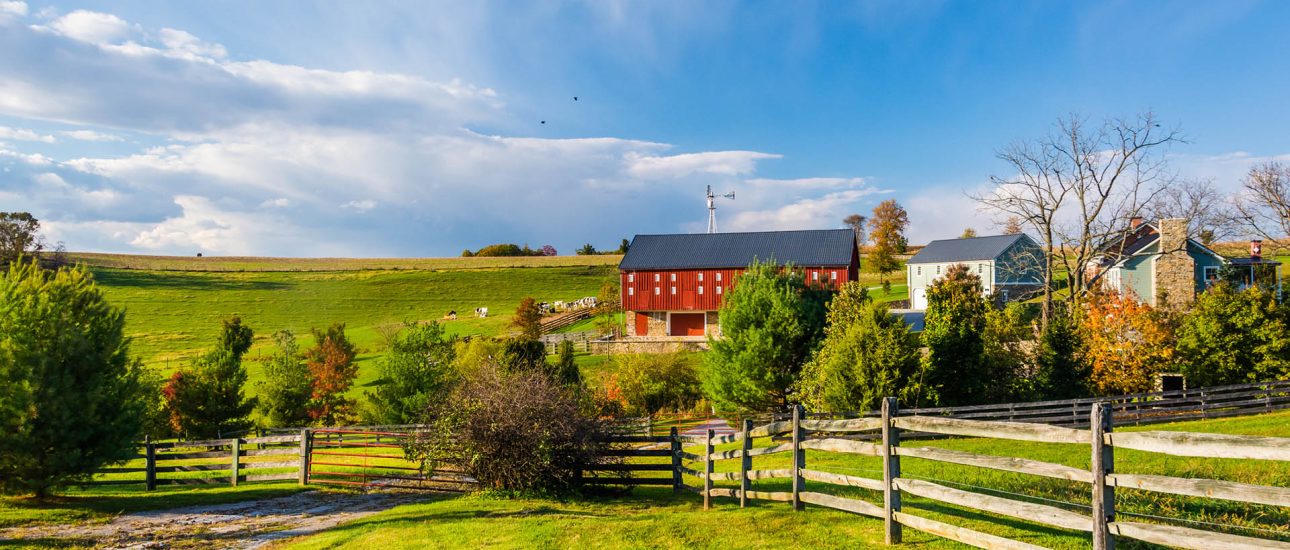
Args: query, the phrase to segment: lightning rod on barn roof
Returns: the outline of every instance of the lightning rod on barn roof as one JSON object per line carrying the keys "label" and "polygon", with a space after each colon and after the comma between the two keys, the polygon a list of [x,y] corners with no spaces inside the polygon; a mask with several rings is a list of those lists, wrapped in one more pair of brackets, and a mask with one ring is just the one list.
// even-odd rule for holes
{"label": "lightning rod on barn roof", "polygon": [[[713,193],[710,185],[708,185],[706,195],[707,201],[707,205],[709,212],[709,216],[707,233],[711,234],[716,233],[715,216],[715,204],[714,200],[716,197]],[[736,192],[732,191],[728,193],[720,196],[722,197],[733,200]]]}

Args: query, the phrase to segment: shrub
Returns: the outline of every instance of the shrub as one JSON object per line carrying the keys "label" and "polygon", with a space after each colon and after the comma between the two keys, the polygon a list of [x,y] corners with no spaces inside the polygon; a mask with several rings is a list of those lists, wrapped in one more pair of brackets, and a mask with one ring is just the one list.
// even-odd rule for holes
{"label": "shrub", "polygon": [[701,383],[691,355],[679,353],[660,354],[618,355],[612,359],[616,370],[609,385],[613,390],[614,397],[623,404],[624,412],[629,415],[642,416],[665,412],[693,410],[703,396]]}
{"label": "shrub", "polygon": [[345,334],[345,323],[336,323],[324,330],[313,329],[315,345],[307,350],[304,355],[312,380],[312,388],[308,415],[319,425],[332,426],[350,419],[353,414],[354,402],[345,396],[357,376],[357,366],[354,362],[356,350]]}
{"label": "shrub", "polygon": [[248,375],[242,365],[242,357],[251,346],[253,331],[244,325],[238,316],[223,322],[223,328],[216,347],[196,360],[192,367],[178,370],[163,389],[170,425],[181,437],[194,438],[219,437],[228,433],[248,429],[251,425],[249,416],[255,405],[255,400],[246,398],[242,392]]}
{"label": "shrub", "polygon": [[803,366],[822,337],[825,320],[825,306],[832,293],[808,286],[802,273],[790,268],[782,269],[776,264],[755,262],[739,277],[736,285],[728,292],[720,312],[723,338],[708,337],[711,350],[704,356],[707,364],[704,380],[705,392],[720,408],[764,411],[788,406],[789,392]]}
{"label": "shrub", "polygon": [[1082,339],[1077,322],[1077,318],[1059,308],[1050,318],[1046,327],[1039,335],[1035,351],[1035,387],[1041,398],[1054,400],[1078,398],[1087,396],[1088,392],[1090,369],[1087,363]]}
{"label": "shrub", "polygon": [[455,377],[454,367],[456,339],[446,335],[441,325],[432,322],[428,324],[406,323],[403,331],[393,338],[389,352],[380,363],[381,378],[377,381],[375,390],[368,393],[370,407],[367,414],[369,422],[379,424],[403,424],[415,422],[422,416],[432,400],[441,398],[447,387]]}
{"label": "shrub", "polygon": [[989,399],[992,389],[999,381],[994,378],[985,356],[985,342],[983,336],[986,326],[986,313],[990,307],[983,296],[980,278],[963,265],[950,266],[943,278],[936,281],[927,291],[928,305],[922,337],[928,352],[923,358],[928,390],[938,404],[946,406],[967,405],[984,403]]}
{"label": "shrub", "polygon": [[564,341],[559,344],[558,349],[557,361],[552,367],[551,375],[554,381],[568,388],[581,388],[582,384],[581,374],[576,363],[573,343],[570,341]]}
{"label": "shrub", "polygon": [[903,320],[890,314],[886,305],[870,301],[864,286],[852,281],[830,302],[825,340],[803,371],[799,385],[802,401],[818,411],[868,411],[880,407],[881,399],[888,396],[898,396],[901,402],[917,407],[921,397],[919,358],[917,341]]}
{"label": "shrub", "polygon": [[534,371],[509,371],[495,364],[481,365],[475,375],[456,386],[447,399],[431,405],[424,420],[431,427],[409,447],[409,455],[432,466],[441,461],[451,461],[486,488],[507,491],[549,493],[567,492],[577,486],[583,468],[597,460],[608,444],[598,441],[603,429],[598,421],[582,413],[575,393],[560,386],[543,373]]}
{"label": "shrub", "polygon": [[1141,303],[1134,298],[1112,293],[1098,293],[1090,297],[1081,327],[1091,369],[1090,380],[1094,391],[1100,395],[1115,395],[1152,391],[1155,387],[1155,376],[1170,369],[1174,364],[1174,340],[1172,323],[1167,313]]}
{"label": "shrub", "polygon": [[71,481],[87,478],[95,469],[132,457],[146,407],[139,363],[129,359],[129,341],[124,334],[125,312],[108,304],[87,271],[81,268],[44,272],[33,262],[13,262],[0,276],[0,490],[13,493],[33,493],[40,496]]}
{"label": "shrub", "polygon": [[538,340],[542,334],[541,324],[542,314],[535,300],[531,297],[524,297],[520,303],[511,322],[511,326],[518,330],[520,339],[527,340]]}
{"label": "shrub", "polygon": [[258,407],[267,425],[274,427],[303,426],[310,422],[309,401],[312,394],[312,377],[308,366],[303,362],[295,336],[291,331],[283,330],[274,334],[274,339],[277,349],[264,365],[264,379],[261,383]]}
{"label": "shrub", "polygon": [[1238,291],[1227,284],[1219,284],[1199,296],[1190,312],[1183,317],[1177,332],[1177,351],[1188,385],[1196,387],[1266,381],[1290,377],[1290,306],[1278,305],[1272,292],[1257,288]]}

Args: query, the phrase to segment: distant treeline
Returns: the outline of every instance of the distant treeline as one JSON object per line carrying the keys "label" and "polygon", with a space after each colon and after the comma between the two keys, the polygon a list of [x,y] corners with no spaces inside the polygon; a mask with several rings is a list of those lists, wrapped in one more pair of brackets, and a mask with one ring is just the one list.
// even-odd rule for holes
{"label": "distant treeline", "polygon": [[[533,249],[527,244],[521,246],[511,243],[489,245],[475,251],[468,249],[463,250],[461,257],[501,257],[524,256],[554,256],[558,254],[557,250],[551,245],[547,244],[538,249]],[[598,251],[592,244],[587,243],[576,250],[576,255],[602,255],[625,254],[630,245],[629,240],[624,238],[617,249],[611,250]]]}

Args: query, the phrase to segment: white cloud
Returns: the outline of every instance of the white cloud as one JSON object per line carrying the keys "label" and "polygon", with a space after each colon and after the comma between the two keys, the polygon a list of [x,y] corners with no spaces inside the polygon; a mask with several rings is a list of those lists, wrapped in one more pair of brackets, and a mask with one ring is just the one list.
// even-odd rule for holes
{"label": "white cloud", "polygon": [[355,200],[347,202],[341,205],[342,208],[352,209],[361,212],[365,212],[374,209],[377,205],[376,201],[369,199],[362,200]]}
{"label": "white cloud", "polygon": [[225,208],[204,197],[181,195],[173,199],[183,212],[136,234],[130,243],[141,248],[157,251],[177,251],[184,250],[227,255],[245,255],[259,253],[265,250],[289,250],[296,246],[302,255],[327,250],[327,246],[320,246],[319,241],[303,234],[300,229],[278,218],[265,216],[259,213],[239,211]]}
{"label": "white cloud", "polygon": [[803,198],[789,203],[767,209],[735,211],[728,223],[723,223],[718,213],[718,227],[723,231],[754,231],[812,229],[835,227],[840,227],[842,218],[858,210],[858,206],[865,197],[883,192],[875,188],[865,188],[828,193],[818,197]]}
{"label": "white cloud", "polygon": [[674,179],[697,173],[736,176],[755,172],[757,160],[781,158],[781,155],[751,151],[717,151],[715,152],[690,153],[668,156],[644,156],[633,152],[624,156],[625,171],[632,176],[644,179]]}
{"label": "white cloud", "polygon": [[74,139],[83,141],[100,142],[119,142],[125,140],[119,136],[86,129],[65,131],[59,132],[59,134]]}
{"label": "white cloud", "polygon": [[0,0],[0,19],[11,17],[25,17],[28,12],[28,7],[25,2],[14,0]]}
{"label": "white cloud", "polygon": [[131,31],[131,26],[124,20],[115,15],[85,10],[76,10],[53,21],[48,26],[63,35],[73,39],[97,45],[111,44],[116,43],[128,36]]}
{"label": "white cloud", "polygon": [[47,143],[54,143],[56,140],[54,136],[48,135],[43,135],[28,129],[12,128],[4,126],[0,126],[0,139],[8,139],[30,141],[35,141]]}
{"label": "white cloud", "polygon": [[204,42],[197,37],[185,31],[168,28],[162,28],[158,34],[159,40],[169,51],[184,54],[188,54],[196,58],[212,58],[219,59],[228,56],[225,47],[219,44]]}
{"label": "white cloud", "polygon": [[285,208],[290,206],[290,200],[286,198],[278,198],[270,199],[263,201],[260,205],[261,208]]}
{"label": "white cloud", "polygon": [[867,186],[867,179],[859,177],[846,178],[830,177],[814,177],[810,178],[782,179],[755,178],[748,179],[744,182],[755,187],[799,189],[857,188]]}

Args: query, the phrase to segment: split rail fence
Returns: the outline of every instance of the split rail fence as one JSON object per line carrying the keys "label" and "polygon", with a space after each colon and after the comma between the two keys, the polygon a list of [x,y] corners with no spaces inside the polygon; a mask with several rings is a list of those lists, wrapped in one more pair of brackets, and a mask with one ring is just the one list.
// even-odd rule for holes
{"label": "split rail fence", "polygon": [[[750,500],[783,501],[799,511],[809,504],[883,519],[887,544],[900,543],[904,526],[981,548],[1034,549],[1040,546],[941,522],[902,509],[901,496],[905,494],[1053,527],[1089,533],[1095,549],[1112,548],[1116,538],[1201,550],[1217,548],[1290,548],[1287,542],[1170,525],[1129,521],[1117,517],[1115,491],[1122,488],[1277,506],[1290,506],[1290,488],[1215,480],[1114,472],[1116,449],[1127,449],[1185,457],[1213,457],[1290,462],[1290,438],[1282,438],[1160,431],[1113,432],[1115,410],[1107,403],[1090,404],[1091,427],[1084,429],[1027,423],[900,414],[895,398],[887,398],[878,417],[835,420],[808,418],[799,406],[789,419],[753,427],[752,419],[745,420],[739,433],[718,437],[710,430],[701,438],[672,438],[677,472],[674,490],[689,490],[703,496],[705,509],[711,507],[713,497],[737,498],[743,507]],[[1063,508],[959,489],[901,475],[901,458],[913,458],[1073,481],[1090,485],[1092,514],[1086,515]],[[940,448],[901,446],[901,438],[912,433],[1088,445],[1092,468],[1086,469],[1016,457],[986,455]],[[808,468],[806,450],[878,457],[882,462],[882,479],[846,475]],[[870,490],[881,503],[808,490],[809,483]],[[791,452],[791,468],[753,469],[753,457]],[[758,491],[752,482],[773,479],[790,479],[791,491]],[[739,460],[738,471],[715,473],[714,464],[727,460]],[[879,442],[859,441],[853,436],[876,431]],[[703,446],[698,454],[681,449],[681,440]],[[713,481],[738,481],[739,487],[714,487]],[[740,449],[717,451],[716,445],[742,443]],[[770,438],[770,446],[753,447],[756,438]],[[701,485],[686,485],[682,476],[698,479]]]}

